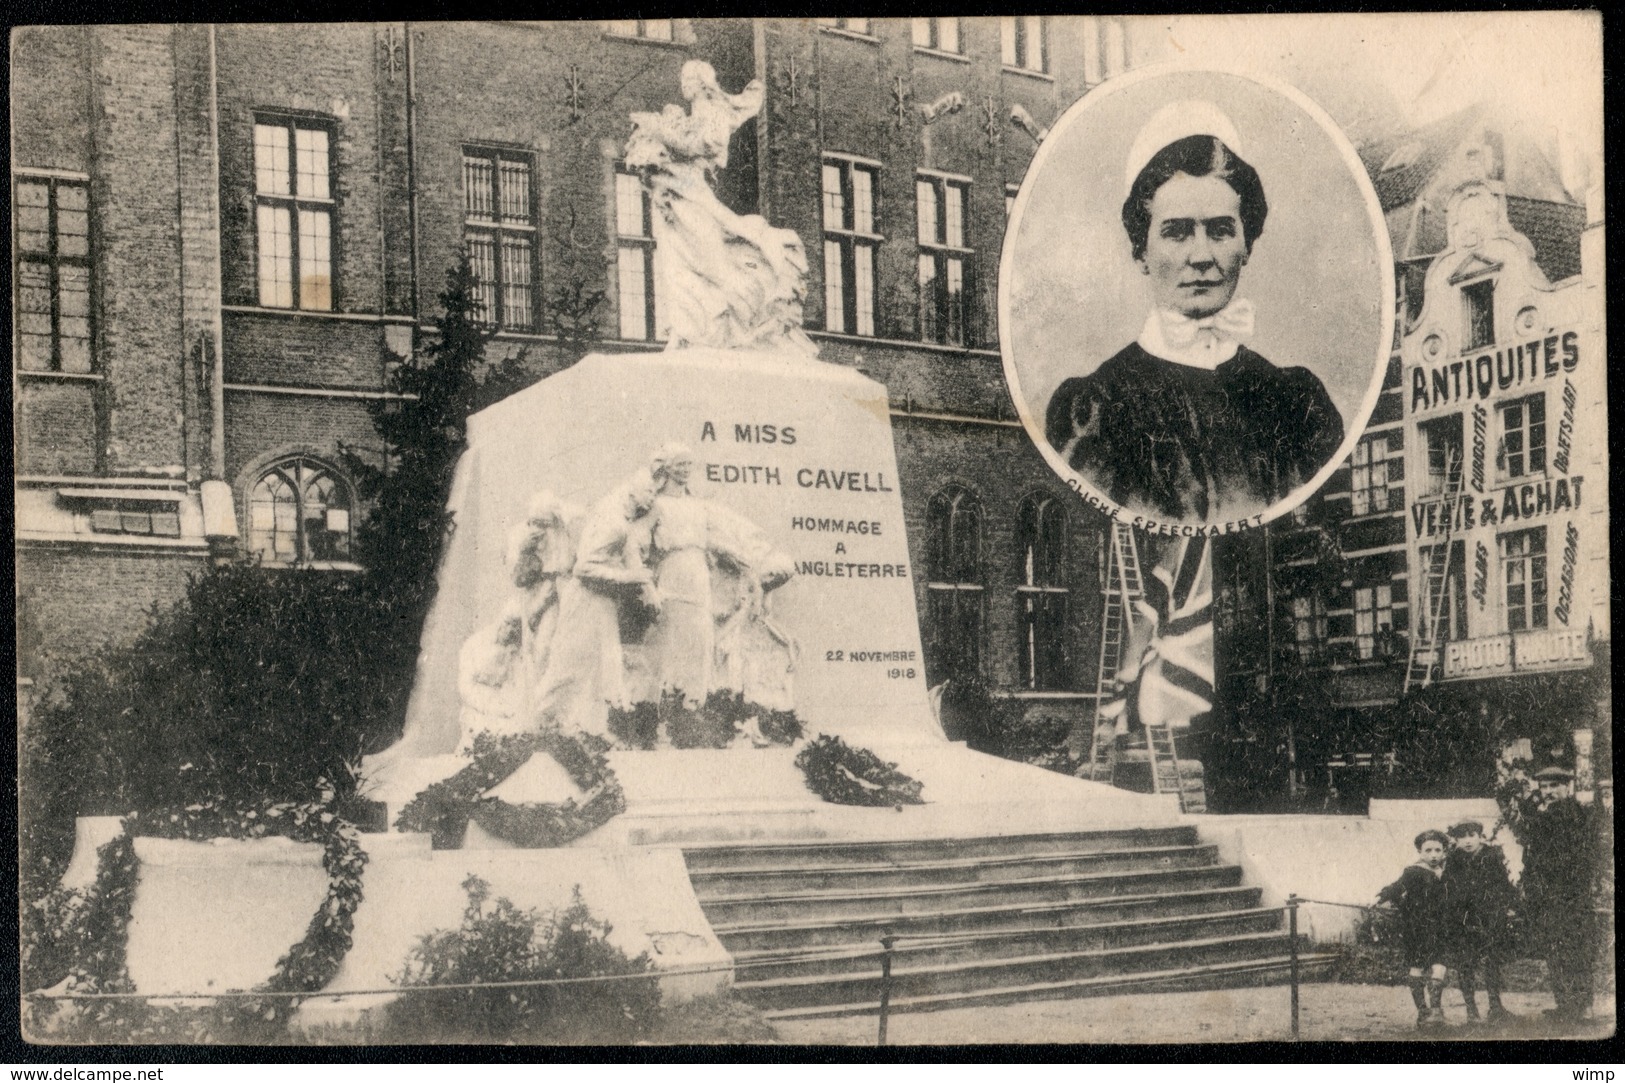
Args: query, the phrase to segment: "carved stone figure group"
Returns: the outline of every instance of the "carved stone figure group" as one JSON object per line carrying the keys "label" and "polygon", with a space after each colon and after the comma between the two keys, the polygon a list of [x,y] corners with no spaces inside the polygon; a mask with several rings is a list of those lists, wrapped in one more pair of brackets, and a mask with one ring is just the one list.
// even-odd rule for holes
{"label": "carved stone figure group", "polygon": [[736,692],[765,709],[791,710],[796,641],[770,620],[770,595],[793,576],[792,562],[750,521],[689,491],[693,456],[686,446],[668,445],[583,513],[544,490],[532,496],[525,521],[510,534],[504,557],[514,591],[496,618],[466,639],[459,658],[462,744],[484,729],[501,734],[553,729],[608,735],[609,713],[672,698],[692,709],[717,690]]}

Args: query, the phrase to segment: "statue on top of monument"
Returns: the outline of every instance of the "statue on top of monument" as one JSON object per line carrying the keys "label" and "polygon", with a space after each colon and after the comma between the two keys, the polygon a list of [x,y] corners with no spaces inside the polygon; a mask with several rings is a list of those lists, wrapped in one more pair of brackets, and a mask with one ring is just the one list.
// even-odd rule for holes
{"label": "statue on top of monument", "polygon": [[640,173],[651,197],[656,286],[668,349],[703,347],[756,350],[789,357],[813,359],[817,349],[802,329],[808,262],[798,234],[771,226],[760,215],[737,215],[717,198],[711,186],[715,172],[726,166],[732,133],[761,110],[765,88],[755,79],[735,96],[722,91],[711,64],[691,59],[681,68],[681,91],[690,109],[669,103],[661,113],[632,113],[633,132],[626,146],[625,164]]}

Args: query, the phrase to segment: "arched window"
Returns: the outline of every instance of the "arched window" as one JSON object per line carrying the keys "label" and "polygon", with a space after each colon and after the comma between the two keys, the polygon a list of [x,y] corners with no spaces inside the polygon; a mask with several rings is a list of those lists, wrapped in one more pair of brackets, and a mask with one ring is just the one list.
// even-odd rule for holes
{"label": "arched window", "polygon": [[298,457],[275,463],[254,483],[249,500],[249,549],[266,562],[287,564],[346,560],[350,557],[352,499],[349,486],[335,470],[313,459]]}
{"label": "arched window", "polygon": [[980,672],[983,591],[981,561],[981,507],[974,493],[954,484],[933,495],[928,508],[928,590],[929,656],[933,682],[948,678],[967,678]]}
{"label": "arched window", "polygon": [[1018,613],[1020,671],[1023,687],[1035,691],[1064,690],[1072,685],[1067,633],[1070,590],[1066,573],[1067,518],[1064,506],[1056,497],[1036,492],[1023,500],[1018,511],[1017,536],[1020,583],[1016,589]]}

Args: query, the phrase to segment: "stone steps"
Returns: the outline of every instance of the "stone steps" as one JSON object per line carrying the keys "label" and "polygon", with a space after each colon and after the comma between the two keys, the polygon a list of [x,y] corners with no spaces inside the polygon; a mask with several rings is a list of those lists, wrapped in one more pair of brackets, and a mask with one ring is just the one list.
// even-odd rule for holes
{"label": "stone steps", "polygon": [[691,871],[690,878],[700,900],[756,895],[777,895],[806,891],[866,891],[909,886],[1028,881],[1141,869],[1201,868],[1213,865],[1218,857],[1216,846],[1193,845],[1127,850],[1106,850],[901,861],[803,867],[793,864],[776,867],[747,865]]}
{"label": "stone steps", "polygon": [[[1287,955],[1287,936],[1282,932],[1270,931],[1130,946],[909,965],[894,961],[890,978],[891,996],[905,998],[1050,985],[1100,978],[1121,978],[1139,973],[1162,973]],[[879,955],[872,955],[865,970],[830,975],[816,974],[760,979],[736,973],[735,990],[765,1010],[872,1001],[878,1002],[882,982]]]}
{"label": "stone steps", "polygon": [[883,863],[946,861],[976,858],[1006,858],[1013,855],[1067,854],[1196,845],[1199,841],[1195,826],[1180,826],[1023,835],[794,843],[790,844],[727,844],[684,846],[684,855],[692,874],[719,869],[842,867]]}
{"label": "stone steps", "polygon": [[[949,934],[930,940],[899,939],[892,952],[894,974],[920,968],[990,960],[1033,959],[1070,953],[1102,952],[1115,948],[1151,946],[1184,940],[1217,940],[1233,936],[1277,932],[1281,926],[1281,912],[1271,909],[1247,909],[1214,914],[1201,914],[1046,929]],[[817,975],[846,977],[878,970],[881,946],[877,939],[850,945],[733,952],[741,982]]]}
{"label": "stone steps", "polygon": [[692,885],[712,929],[735,960],[735,989],[763,1009],[782,1016],[873,1011],[880,997],[882,937],[893,938],[889,997],[900,1010],[1099,993],[1131,988],[1197,988],[1214,984],[1284,980],[1290,947],[1280,909],[1261,907],[1261,890],[1243,885],[1240,867],[1221,864],[1216,847],[1202,843],[1194,827],[1182,826],[980,838],[706,846],[684,850]]}
{"label": "stone steps", "polygon": [[801,891],[771,894],[699,895],[701,905],[713,927],[744,923],[788,922],[857,917],[874,914],[916,915],[977,906],[1074,902],[1112,897],[1239,886],[1242,874],[1239,867],[1215,865],[1206,867],[1126,870],[1102,873],[965,883],[917,884],[871,890]]}
{"label": "stone steps", "polygon": [[709,872],[715,868],[782,867],[789,864],[799,868],[836,868],[880,862],[920,862],[977,857],[1008,857],[1012,854],[1090,854],[1104,850],[1136,850],[1162,846],[1194,846],[1199,839],[1191,825],[1168,828],[1123,828],[1112,831],[1068,831],[1020,836],[930,837],[923,839],[866,839],[832,842],[786,842],[782,844],[753,844],[749,842],[723,842],[709,846],[686,846],[681,849],[691,872]]}
{"label": "stone steps", "polygon": [[878,943],[882,935],[942,934],[1052,929],[1144,919],[1156,916],[1180,916],[1254,907],[1259,903],[1260,889],[1252,887],[1227,887],[1045,904],[1015,904],[940,910],[908,915],[892,914],[864,914],[847,918],[794,922],[740,923],[714,926],[714,931],[737,952]]}

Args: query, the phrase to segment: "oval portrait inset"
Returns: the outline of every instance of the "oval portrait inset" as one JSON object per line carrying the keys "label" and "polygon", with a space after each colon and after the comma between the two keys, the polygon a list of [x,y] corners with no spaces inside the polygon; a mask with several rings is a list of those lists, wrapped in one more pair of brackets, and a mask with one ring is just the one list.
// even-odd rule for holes
{"label": "oval portrait inset", "polygon": [[1191,533],[1193,524],[1222,531],[1261,525],[1301,504],[1349,456],[1376,403],[1387,367],[1394,327],[1394,269],[1383,214],[1358,155],[1330,118],[1299,91],[1258,77],[1218,71],[1161,68],[1141,70],[1097,87],[1065,112],[1040,144],[1015,202],[1000,264],[999,314],[1005,372],[1021,421],[1053,467],[1084,497],[1137,527],[1160,533]]}

